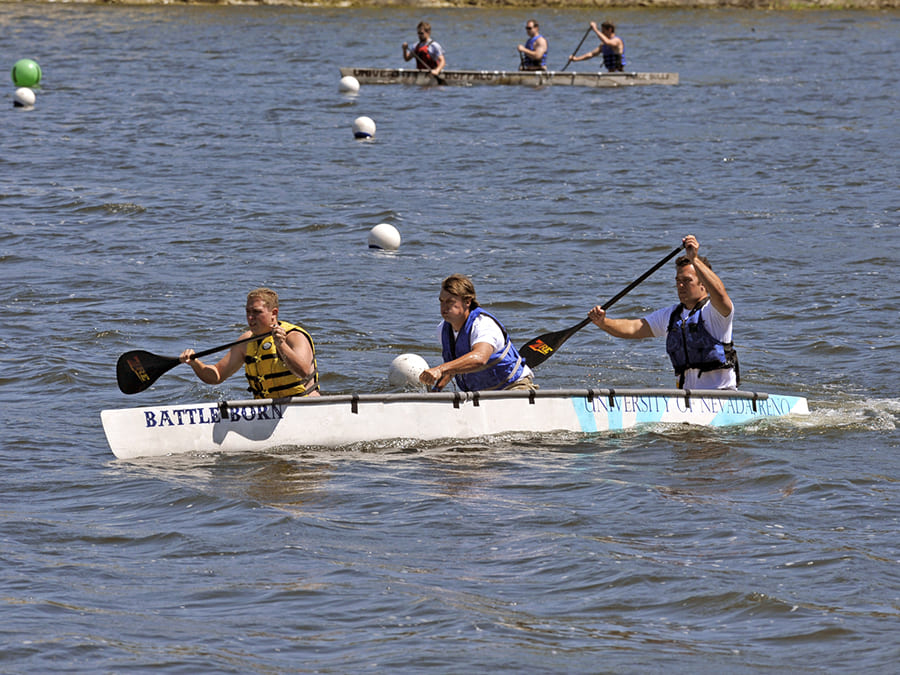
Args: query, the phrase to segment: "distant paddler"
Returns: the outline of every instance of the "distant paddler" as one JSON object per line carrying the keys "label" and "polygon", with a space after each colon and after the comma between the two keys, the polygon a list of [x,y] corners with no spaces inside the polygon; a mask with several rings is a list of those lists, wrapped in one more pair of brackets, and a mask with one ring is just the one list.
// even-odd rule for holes
{"label": "distant paddler", "polygon": [[529,38],[524,45],[518,45],[517,48],[520,55],[520,71],[546,71],[547,54],[548,50],[548,42],[539,32],[539,23],[534,19],[526,21],[525,28]]}
{"label": "distant paddler", "polygon": [[624,43],[615,33],[615,25],[609,21],[604,21],[598,29],[596,22],[590,22],[590,27],[601,41],[600,45],[595,49],[580,56],[574,54],[570,57],[570,61],[580,61],[587,60],[602,54],[604,65],[608,72],[623,72],[626,64],[624,52]]}
{"label": "distant paddler", "polygon": [[417,70],[427,70],[437,78],[446,65],[444,51],[440,44],[431,38],[431,24],[422,20],[417,26],[417,33],[419,41],[412,50],[405,41],[402,45],[403,56],[405,61],[416,60]]}
{"label": "distant paddler", "polygon": [[189,364],[199,379],[208,384],[221,384],[243,366],[254,398],[278,398],[292,396],[319,396],[317,366],[313,341],[309,333],[301,326],[278,320],[279,302],[277,292],[267,288],[258,288],[247,294],[246,317],[249,329],[242,334],[240,341],[231,348],[223,358],[214,365],[206,364],[194,357],[194,349],[185,349],[180,356],[180,362]]}

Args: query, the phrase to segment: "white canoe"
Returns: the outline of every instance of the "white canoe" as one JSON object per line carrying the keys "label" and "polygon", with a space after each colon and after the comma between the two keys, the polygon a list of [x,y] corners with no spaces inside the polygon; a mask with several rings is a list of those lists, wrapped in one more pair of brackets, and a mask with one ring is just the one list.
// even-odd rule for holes
{"label": "white canoe", "polygon": [[[679,78],[678,73],[623,72],[615,73],[600,72],[592,73],[584,73],[560,71],[533,71],[443,70],[440,77],[448,85],[521,85],[534,87],[556,85],[599,87],[614,87],[657,84],[668,85],[677,85]],[[424,86],[437,84],[436,78],[426,71],[412,69],[340,67],[341,76],[352,76],[361,84],[407,84]]]}
{"label": "white canoe", "polygon": [[105,410],[101,412],[102,425],[113,453],[120,459],[194,452],[205,453],[267,450],[278,447],[340,447],[356,443],[402,439],[422,440],[465,439],[502,433],[599,432],[625,429],[646,424],[690,424],[706,426],[737,425],[762,418],[809,414],[807,402],[803,397],[736,391],[688,391],[653,389],[586,389],[466,393],[447,392],[325,396],[312,398],[234,401]]}

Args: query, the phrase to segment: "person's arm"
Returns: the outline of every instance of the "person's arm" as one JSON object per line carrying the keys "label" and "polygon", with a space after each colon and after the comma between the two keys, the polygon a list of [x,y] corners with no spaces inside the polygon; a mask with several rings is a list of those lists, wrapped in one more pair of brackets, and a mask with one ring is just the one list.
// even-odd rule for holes
{"label": "person's arm", "polygon": [[624,44],[620,38],[616,37],[615,38],[606,40],[606,44],[611,47],[616,54],[622,54],[624,50]]}
{"label": "person's arm", "polygon": [[488,363],[494,351],[494,347],[490,343],[484,342],[478,342],[473,346],[471,351],[449,362],[427,369],[420,374],[419,380],[429,386],[435,386],[441,390],[456,375],[479,371]]}
{"label": "person's arm", "polygon": [[280,325],[274,329],[272,333],[276,348],[280,358],[294,375],[303,380],[309,378],[314,372],[314,358],[312,346],[304,334],[299,331],[286,333]]}
{"label": "person's arm", "polygon": [[446,66],[446,61],[442,50],[437,56],[437,66],[430,72],[434,75],[439,75]]}
{"label": "person's arm", "polygon": [[599,47],[581,56],[577,56],[573,54],[571,58],[572,61],[579,61],[588,60],[600,54],[602,49],[603,48]]}
{"label": "person's arm", "polygon": [[540,61],[543,57],[547,50],[548,46],[545,38],[541,37],[535,45],[535,49],[531,50],[522,45],[518,45],[518,50],[534,61]]}
{"label": "person's arm", "polygon": [[697,274],[698,278],[709,294],[711,304],[721,316],[726,317],[730,316],[733,310],[733,305],[720,278],[698,257],[699,243],[694,235],[688,235],[683,239],[686,255],[690,260]]}
{"label": "person's arm", "polygon": [[[221,360],[214,365],[205,364],[198,359],[190,359],[195,351],[189,348],[184,350],[179,358],[182,363],[188,363],[200,380],[208,384],[219,384],[223,382],[240,369],[243,365],[246,352],[246,344],[240,344],[231,348]],[[248,331],[241,335],[241,339],[251,336],[250,332]]]}
{"label": "person's arm", "polygon": [[646,319],[611,319],[607,317],[604,309],[600,306],[596,306],[590,310],[588,315],[593,323],[606,332],[614,337],[630,339],[639,339],[653,337],[652,329]]}
{"label": "person's arm", "polygon": [[409,49],[408,43],[404,42],[402,45],[402,50],[404,61],[408,61],[412,59],[414,55]]}

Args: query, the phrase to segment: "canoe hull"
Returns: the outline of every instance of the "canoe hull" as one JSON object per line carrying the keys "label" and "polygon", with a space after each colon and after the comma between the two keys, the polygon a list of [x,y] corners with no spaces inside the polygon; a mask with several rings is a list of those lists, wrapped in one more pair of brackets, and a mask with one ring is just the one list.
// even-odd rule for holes
{"label": "canoe hull", "polygon": [[338,447],[358,443],[399,439],[429,441],[441,439],[464,439],[503,433],[575,432],[588,434],[660,423],[724,426],[793,414],[809,414],[806,398],[741,392],[653,390],[564,390],[550,391],[322,396],[317,398],[220,402],[107,410],[101,412],[102,425],[113,453],[123,459],[195,452],[199,453],[260,451],[277,447]]}
{"label": "canoe hull", "polygon": [[[537,87],[554,85],[561,86],[614,87],[648,85],[678,85],[678,73],[642,73],[638,72],[616,73],[586,73],[555,71],[496,71],[446,70],[441,73],[442,80],[448,85],[472,86],[477,85],[513,85]],[[411,69],[370,68],[340,67],[341,76],[352,76],[361,84],[406,84],[422,86],[437,85],[437,80],[429,72]]]}

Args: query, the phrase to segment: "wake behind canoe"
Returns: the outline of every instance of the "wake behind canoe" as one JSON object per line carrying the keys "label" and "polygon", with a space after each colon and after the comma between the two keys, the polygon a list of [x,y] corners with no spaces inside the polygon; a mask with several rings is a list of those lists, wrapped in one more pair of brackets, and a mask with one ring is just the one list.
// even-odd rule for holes
{"label": "wake behind canoe", "polygon": [[[678,73],[606,72],[587,73],[552,71],[528,71],[448,70],[441,71],[441,78],[446,84],[466,86],[479,85],[516,85],[536,87],[554,85],[594,87],[616,87],[658,84],[663,85],[677,85],[679,78]],[[406,84],[424,86],[437,84],[435,78],[427,71],[411,69],[342,67],[340,70],[342,77],[349,76],[356,78],[360,85],[367,84]]]}

